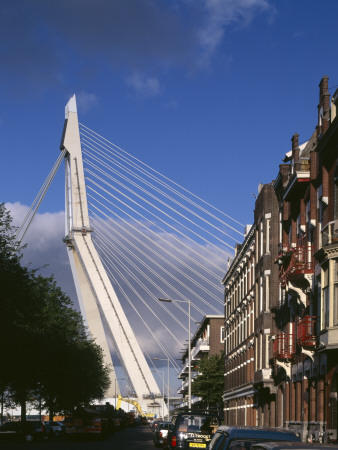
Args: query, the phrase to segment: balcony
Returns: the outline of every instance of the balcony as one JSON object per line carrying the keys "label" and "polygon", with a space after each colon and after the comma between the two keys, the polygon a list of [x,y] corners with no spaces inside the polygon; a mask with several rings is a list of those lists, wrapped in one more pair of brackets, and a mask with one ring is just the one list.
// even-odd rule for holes
{"label": "balcony", "polygon": [[189,368],[188,361],[185,361],[184,365],[181,370],[178,374],[178,378],[183,379],[185,379],[188,375]]}
{"label": "balcony", "polygon": [[317,343],[317,316],[303,316],[297,324],[297,344],[306,349],[312,349],[316,347]]}
{"label": "balcony", "polygon": [[206,353],[210,351],[209,339],[203,339],[199,338],[196,343],[194,347],[192,348],[191,355],[193,361],[201,358],[202,353]]}
{"label": "balcony", "polygon": [[314,272],[314,268],[313,247],[309,245],[296,246],[296,247],[284,250],[284,249],[280,252],[275,262],[279,264],[280,268],[280,272],[279,276],[282,286],[286,286],[286,285],[289,280],[293,281],[298,280],[304,278],[304,274],[311,274]]}
{"label": "balcony", "polygon": [[322,239],[322,246],[324,247],[335,244],[338,245],[338,220],[337,220],[330,222],[323,228],[321,233]]}
{"label": "balcony", "polygon": [[280,361],[285,361],[292,360],[295,355],[295,334],[286,334],[282,333],[277,335],[273,343],[273,356]]}
{"label": "balcony", "polygon": [[178,389],[177,393],[179,394],[183,394],[188,391],[188,381],[184,381]]}
{"label": "balcony", "polygon": [[299,158],[301,159],[295,163],[291,168],[291,175],[287,186],[284,191],[283,198],[284,200],[291,201],[296,198],[303,198],[306,189],[310,180],[310,163],[308,159]]}

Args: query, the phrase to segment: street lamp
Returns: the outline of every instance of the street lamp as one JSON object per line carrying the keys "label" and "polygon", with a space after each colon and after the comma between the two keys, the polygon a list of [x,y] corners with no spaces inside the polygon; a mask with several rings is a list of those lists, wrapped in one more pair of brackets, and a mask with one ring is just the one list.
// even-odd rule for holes
{"label": "street lamp", "polygon": [[165,397],[164,390],[164,371],[160,371],[156,370],[151,372],[156,373],[161,373],[162,375],[162,381],[163,385],[162,394],[163,392],[162,399],[162,416],[164,419],[164,411],[165,407],[164,409],[165,402],[164,395]]}
{"label": "street lamp", "polygon": [[[168,363],[168,373],[167,388],[168,392],[167,397],[167,407],[168,411],[167,415],[168,417],[168,421],[169,423],[170,415],[170,380],[169,363],[169,357],[167,358],[153,358],[153,360],[155,360],[162,361],[160,360],[167,361]],[[163,399],[164,397],[164,388],[163,390]],[[164,416],[164,411],[163,414]]]}
{"label": "street lamp", "polygon": [[190,330],[191,314],[190,315],[191,304],[190,300],[178,300],[159,298],[159,301],[163,302],[184,303],[188,303],[188,318],[189,322],[188,327],[188,406],[190,410],[191,408],[191,334]]}

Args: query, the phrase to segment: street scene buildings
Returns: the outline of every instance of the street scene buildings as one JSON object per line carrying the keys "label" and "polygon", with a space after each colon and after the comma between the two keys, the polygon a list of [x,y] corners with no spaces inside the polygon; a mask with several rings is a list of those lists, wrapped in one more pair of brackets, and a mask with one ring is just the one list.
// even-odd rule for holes
{"label": "street scene buildings", "polygon": [[[223,350],[224,346],[225,329],[224,324],[224,315],[207,315],[203,317],[191,339],[191,356],[192,366],[199,362],[203,356],[218,354]],[[189,354],[188,349],[182,350],[182,368],[177,377],[182,380],[181,385],[178,390],[178,394],[183,396],[182,402],[177,406],[182,407],[188,407],[188,400],[189,370]],[[192,406],[197,407],[201,399],[195,396],[192,399]]]}
{"label": "street scene buildings", "polygon": [[224,407],[225,423],[247,425],[284,426],[299,432],[304,440],[319,440],[329,435],[333,439],[337,439],[338,347],[338,123],[337,110],[338,90],[331,97],[328,87],[328,77],[324,76],[319,85],[318,122],[312,135],[306,142],[300,143],[297,132],[291,138],[291,150],[287,151],[273,181],[260,186],[255,204],[253,226],[246,230],[245,240],[236,247],[236,254],[222,282],[225,290],[225,340]]}

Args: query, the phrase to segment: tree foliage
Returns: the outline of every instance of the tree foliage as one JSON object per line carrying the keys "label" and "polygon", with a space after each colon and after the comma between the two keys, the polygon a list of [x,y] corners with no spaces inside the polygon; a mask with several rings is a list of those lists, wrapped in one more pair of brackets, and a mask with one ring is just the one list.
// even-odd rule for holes
{"label": "tree foliage", "polygon": [[83,323],[81,315],[72,308],[71,300],[61,290],[52,277],[43,277],[36,272],[21,265],[21,251],[15,240],[15,229],[12,225],[12,220],[4,205],[0,203],[0,344],[0,358],[2,369],[0,373],[0,384],[2,390],[10,393],[13,400],[21,405],[24,420],[26,401],[34,399],[48,408],[52,414],[56,412],[70,411],[78,406],[85,405],[96,399],[102,398],[109,385],[109,368],[104,365],[102,349],[93,341]]}
{"label": "tree foliage", "polygon": [[220,407],[223,403],[222,397],[224,389],[224,352],[222,352],[209,356],[205,356],[201,360],[196,368],[198,375],[193,379],[192,388],[192,394],[201,397],[205,407]]}

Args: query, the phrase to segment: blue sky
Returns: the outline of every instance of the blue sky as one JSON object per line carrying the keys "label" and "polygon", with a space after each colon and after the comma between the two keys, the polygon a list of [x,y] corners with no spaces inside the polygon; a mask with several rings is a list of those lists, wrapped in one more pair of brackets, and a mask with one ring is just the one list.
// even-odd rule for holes
{"label": "blue sky", "polygon": [[[252,222],[253,196],[260,182],[268,182],[276,176],[283,154],[290,149],[290,137],[297,131],[302,142],[309,137],[315,127],[319,80],[325,74],[330,77],[329,86],[338,85],[338,63],[335,57],[337,40],[335,27],[329,19],[338,13],[338,3],[334,0],[277,1],[261,0],[183,0],[179,1],[131,0],[116,1],[70,0],[30,1],[4,0],[1,7],[0,84],[1,100],[0,123],[0,143],[3,155],[0,185],[2,201],[30,204],[57,156],[64,116],[64,105],[74,92],[78,97],[80,121],[245,224]],[[63,175],[61,173],[42,207],[42,211],[54,212],[63,209]]]}
{"label": "blue sky", "polygon": [[[317,121],[318,85],[323,75],[328,75],[331,95],[338,84],[337,33],[333,18],[337,17],[338,4],[336,0],[53,0],[2,0],[0,14],[0,143],[2,158],[0,182],[0,200],[10,204],[17,224],[35,197],[58,155],[64,119],[64,108],[71,95],[76,94],[80,121],[157,170],[244,224],[252,223],[255,196],[260,182],[267,183],[275,178],[285,153],[290,150],[292,135],[298,131],[301,143],[311,136]],[[73,285],[63,245],[64,174],[62,166],[40,210],[41,215],[30,237],[25,260],[39,266],[47,263],[64,289],[72,294]]]}

